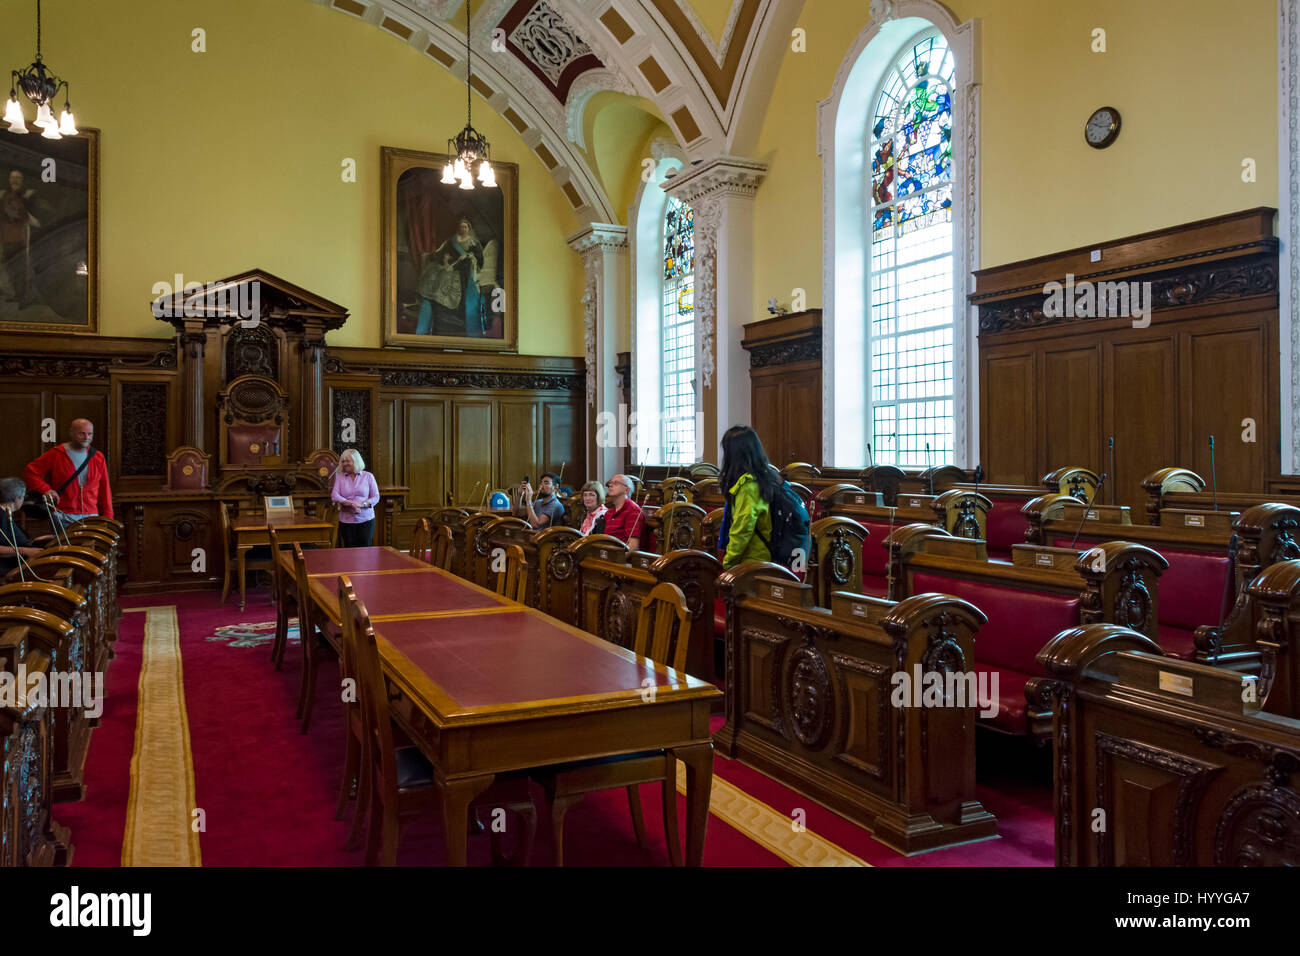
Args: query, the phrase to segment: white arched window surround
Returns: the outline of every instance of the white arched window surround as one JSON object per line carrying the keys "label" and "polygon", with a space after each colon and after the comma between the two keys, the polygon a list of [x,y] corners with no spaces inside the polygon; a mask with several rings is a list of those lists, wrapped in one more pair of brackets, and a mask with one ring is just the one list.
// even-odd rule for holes
{"label": "white arched window surround", "polygon": [[662,334],[664,217],[669,199],[662,186],[685,165],[680,149],[657,142],[652,148],[655,166],[650,178],[642,182],[629,213],[631,270],[632,409],[637,415],[637,447],[629,449],[629,462],[663,464],[668,450],[661,447],[661,436],[654,426],[642,428],[639,423],[658,423],[663,397],[662,367],[663,363]]}
{"label": "white arched window surround", "polygon": [[972,288],[971,271],[978,267],[979,247],[978,129],[980,85],[978,19],[959,24],[947,8],[934,0],[877,0],[872,5],[873,18],[853,42],[837,73],[830,96],[819,104],[818,146],[823,168],[823,355],[829,357],[823,363],[823,462],[848,468],[865,464],[871,433],[869,345],[870,267],[869,257],[870,157],[867,150],[879,86],[909,41],[937,28],[944,37],[956,61],[953,95],[953,311],[955,322],[953,345],[954,463],[968,467],[978,460],[978,391],[975,360],[977,321],[965,298]]}

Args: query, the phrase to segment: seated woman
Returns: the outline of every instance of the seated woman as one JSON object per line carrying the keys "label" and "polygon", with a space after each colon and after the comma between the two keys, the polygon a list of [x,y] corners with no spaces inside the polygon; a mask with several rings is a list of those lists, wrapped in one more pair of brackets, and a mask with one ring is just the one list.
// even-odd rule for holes
{"label": "seated woman", "polygon": [[604,486],[598,481],[592,479],[583,485],[581,491],[581,498],[584,511],[584,515],[579,528],[581,535],[586,536],[594,532],[603,533],[603,519],[608,510],[604,504],[606,493]]}
{"label": "seated woman", "polygon": [[380,499],[377,483],[373,475],[366,471],[364,461],[356,449],[347,449],[340,456],[339,471],[335,478],[331,498],[340,507],[339,524],[340,546],[347,548],[371,546],[374,532],[374,506]]}
{"label": "seated woman", "polygon": [[20,558],[35,557],[41,550],[36,541],[30,540],[21,528],[13,521],[13,514],[22,507],[27,491],[26,483],[20,478],[9,477],[0,479],[0,581],[19,565]]}

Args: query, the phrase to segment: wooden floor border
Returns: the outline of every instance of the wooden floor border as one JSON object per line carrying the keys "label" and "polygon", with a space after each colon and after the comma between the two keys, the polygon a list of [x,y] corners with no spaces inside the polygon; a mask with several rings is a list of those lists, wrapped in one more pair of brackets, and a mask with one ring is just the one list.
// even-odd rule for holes
{"label": "wooden floor border", "polygon": [[177,611],[174,605],[126,608],[123,613],[142,612],[146,614],[138,691],[136,731],[130,769],[130,793],[121,859],[122,866],[201,866],[199,832],[194,828],[195,792],[193,764],[185,699]]}
{"label": "wooden floor border", "polygon": [[[796,829],[794,820],[721,778],[715,773],[712,778],[709,811],[756,843],[778,856],[793,866],[840,867],[870,867],[869,863],[807,829]],[[677,762],[677,789],[683,795],[686,791],[686,766]]]}

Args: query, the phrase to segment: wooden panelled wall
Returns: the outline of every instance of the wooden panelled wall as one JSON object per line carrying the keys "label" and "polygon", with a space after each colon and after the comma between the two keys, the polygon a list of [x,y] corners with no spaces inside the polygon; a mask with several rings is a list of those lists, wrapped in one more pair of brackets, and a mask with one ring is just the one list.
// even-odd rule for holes
{"label": "wooden panelled wall", "polygon": [[374,423],[373,437],[362,452],[379,483],[409,487],[404,513],[396,521],[395,538],[404,547],[415,522],[432,508],[450,503],[477,505],[483,500],[485,491],[518,484],[526,475],[536,485],[542,472],[563,470],[564,481],[576,487],[587,478],[584,454],[584,375],[582,359],[518,356],[453,356],[466,364],[452,365],[435,353],[399,353],[389,350],[333,349],[326,363],[325,385],[334,447],[341,447],[341,423],[344,418]]}
{"label": "wooden panelled wall", "polygon": [[[1209,436],[1215,436],[1218,487],[1240,492],[1264,492],[1279,472],[1278,246],[1272,232],[1274,209],[1255,209],[977,272],[973,301],[979,312],[980,443],[982,463],[990,482],[1031,484],[1052,469],[1070,463],[1109,473],[1108,437],[1115,437],[1115,472],[1109,479],[1117,503],[1143,509],[1142,477],[1163,466],[1179,465],[1210,478]],[[1086,318],[1044,315],[1045,282],[1065,283],[1068,274],[1077,282],[1150,282],[1150,325],[1136,328],[1132,316]],[[1247,418],[1255,423],[1253,442],[1242,440]]]}
{"label": "wooden panelled wall", "polygon": [[742,345],[749,353],[750,362],[752,427],[756,430],[770,459],[780,467],[795,461],[820,463],[822,448],[822,342],[821,309],[803,312],[747,323]]}
{"label": "wooden panelled wall", "polygon": [[[294,443],[288,458],[298,457],[297,443],[317,431],[335,451],[357,447],[381,486],[409,486],[405,507],[393,523],[393,541],[404,547],[419,516],[453,495],[457,503],[478,503],[486,483],[495,489],[564,465],[565,480],[576,484],[584,480],[584,363],[578,358],[459,354],[394,350],[334,349],[324,347],[324,394],[321,423],[293,422]],[[261,501],[248,493],[166,492],[166,455],[184,440],[187,394],[181,336],[166,340],[33,335],[6,335],[0,346],[0,407],[4,412],[5,440],[0,443],[0,476],[21,476],[25,465],[50,446],[42,440],[42,419],[54,419],[57,441],[63,441],[72,418],[85,417],[96,425],[96,446],[106,451],[117,517],[127,523],[128,590],[188,589],[220,586],[221,558],[211,557],[204,573],[191,570],[192,548],[203,547],[213,557],[221,554],[218,501]],[[214,449],[215,411],[208,407],[208,447]],[[353,441],[343,440],[344,419],[356,425]],[[215,453],[209,483],[216,481]]]}

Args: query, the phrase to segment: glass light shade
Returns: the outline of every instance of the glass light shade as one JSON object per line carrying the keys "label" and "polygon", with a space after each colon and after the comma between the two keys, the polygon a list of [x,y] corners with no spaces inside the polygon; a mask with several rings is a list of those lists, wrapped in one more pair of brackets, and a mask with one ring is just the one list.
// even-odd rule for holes
{"label": "glass light shade", "polygon": [[441,182],[443,184],[455,184],[457,180],[454,169],[453,164],[449,161],[444,167]]}
{"label": "glass light shade", "polygon": [[453,167],[453,175],[458,179],[463,179],[467,173],[463,161],[458,157],[455,161]]}
{"label": "glass light shade", "polygon": [[21,106],[16,98],[11,98],[7,102],[3,119],[9,126],[9,132],[24,134],[28,132]]}
{"label": "glass light shade", "polygon": [[47,103],[39,106],[36,119],[34,121],[33,125],[39,128],[44,129],[50,126],[58,126]]}
{"label": "glass light shade", "polygon": [[44,139],[59,140],[63,138],[59,130],[58,124],[53,121],[45,127],[41,135]]}
{"label": "glass light shade", "polygon": [[460,179],[459,188],[463,190],[472,190],[475,188],[472,176],[468,170],[466,170]]}
{"label": "glass light shade", "polygon": [[486,187],[497,187],[494,170],[487,161],[484,161],[481,168],[480,177],[480,182]]}
{"label": "glass light shade", "polygon": [[66,109],[60,113],[59,132],[64,135],[77,135],[78,131],[75,125],[74,113]]}

